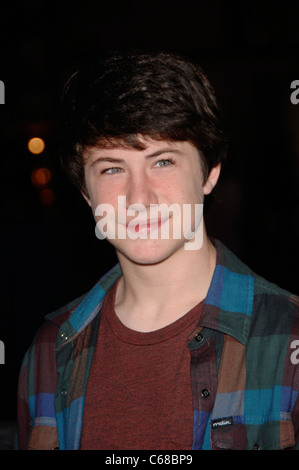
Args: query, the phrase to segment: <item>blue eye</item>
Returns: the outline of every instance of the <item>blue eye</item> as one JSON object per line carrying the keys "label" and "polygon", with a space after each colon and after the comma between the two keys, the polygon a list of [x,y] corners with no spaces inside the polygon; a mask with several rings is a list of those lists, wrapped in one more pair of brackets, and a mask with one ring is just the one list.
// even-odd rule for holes
{"label": "blue eye", "polygon": [[174,161],[168,159],[166,160],[161,160],[157,162],[156,162],[155,166],[162,167],[168,166],[172,164],[173,162]]}
{"label": "blue eye", "polygon": [[113,168],[109,168],[105,170],[104,169],[102,173],[115,174],[116,174],[122,171],[122,169],[117,167],[111,167]]}

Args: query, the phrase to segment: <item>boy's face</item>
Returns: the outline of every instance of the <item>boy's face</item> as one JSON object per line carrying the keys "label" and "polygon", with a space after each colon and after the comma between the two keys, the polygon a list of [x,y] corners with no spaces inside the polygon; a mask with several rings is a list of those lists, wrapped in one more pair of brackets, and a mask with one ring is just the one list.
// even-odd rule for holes
{"label": "boy's face", "polygon": [[[202,208],[204,195],[210,193],[218,179],[220,166],[213,169],[205,183],[198,150],[190,142],[174,142],[146,140],[146,148],[142,150],[120,147],[101,149],[94,147],[86,149],[84,155],[85,180],[88,193],[85,197],[92,209],[97,222],[105,231],[105,235],[114,246],[119,256],[123,256],[132,261],[141,264],[154,264],[162,261],[193,241],[189,237],[202,227],[202,219],[200,211],[196,214],[195,207]],[[152,209],[175,207],[175,210],[157,211]],[[188,210],[184,210],[184,205],[188,205]],[[185,235],[189,228],[189,234]]]}

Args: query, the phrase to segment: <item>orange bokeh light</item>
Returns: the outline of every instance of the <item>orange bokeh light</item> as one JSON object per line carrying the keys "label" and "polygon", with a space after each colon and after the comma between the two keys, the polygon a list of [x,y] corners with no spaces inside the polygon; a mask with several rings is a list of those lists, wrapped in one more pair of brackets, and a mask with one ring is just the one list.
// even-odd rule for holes
{"label": "orange bokeh light", "polygon": [[43,139],[38,137],[33,137],[35,138],[31,138],[28,142],[28,148],[31,153],[35,154],[39,154],[43,152],[45,148],[45,143]]}
{"label": "orange bokeh light", "polygon": [[52,175],[51,171],[47,168],[37,168],[32,171],[31,176],[31,180],[34,186],[38,187],[42,187],[45,186],[51,181]]}

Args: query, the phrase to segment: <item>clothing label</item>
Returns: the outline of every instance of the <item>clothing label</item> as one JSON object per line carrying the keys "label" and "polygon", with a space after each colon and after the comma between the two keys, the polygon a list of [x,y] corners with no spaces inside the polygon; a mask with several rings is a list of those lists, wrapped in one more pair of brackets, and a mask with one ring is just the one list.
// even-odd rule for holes
{"label": "clothing label", "polygon": [[234,423],[233,417],[225,417],[227,418],[222,418],[213,420],[211,421],[212,429],[221,428],[226,426],[233,425]]}

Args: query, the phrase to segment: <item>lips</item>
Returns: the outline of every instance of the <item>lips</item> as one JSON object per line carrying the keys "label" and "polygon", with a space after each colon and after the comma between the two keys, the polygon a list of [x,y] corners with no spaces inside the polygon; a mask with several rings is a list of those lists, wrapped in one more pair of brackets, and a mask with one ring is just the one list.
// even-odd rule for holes
{"label": "lips", "polygon": [[[161,225],[161,220],[157,220],[159,221],[151,221],[138,223],[134,226],[132,226],[132,229],[139,233],[149,232],[150,230],[154,230],[158,229]],[[129,225],[126,227],[131,228]]]}
{"label": "lips", "polygon": [[159,229],[161,226],[167,219],[162,220],[160,219],[153,219],[155,220],[138,221],[135,225],[135,222],[131,224],[129,223],[127,226],[128,229],[135,230],[135,232],[142,233],[151,231]]}
{"label": "lips", "polygon": [[[168,218],[160,219],[151,219],[139,220],[133,219],[126,223],[125,228],[130,232],[139,233],[139,234],[152,232],[156,231],[160,228],[162,224],[166,222],[170,218],[166,217]],[[120,224],[124,226],[124,224],[120,223]]]}

